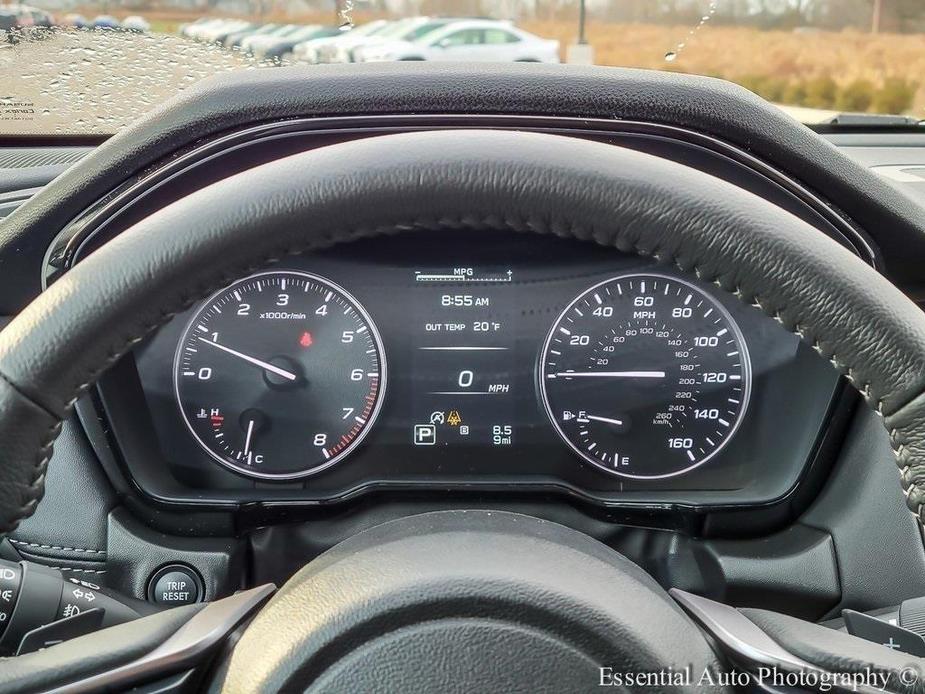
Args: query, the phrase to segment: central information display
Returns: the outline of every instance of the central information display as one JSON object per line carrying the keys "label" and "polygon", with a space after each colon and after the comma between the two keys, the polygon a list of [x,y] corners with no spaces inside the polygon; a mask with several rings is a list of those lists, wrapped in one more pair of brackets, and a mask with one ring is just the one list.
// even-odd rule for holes
{"label": "central information display", "polygon": [[416,287],[411,342],[413,351],[414,383],[412,402],[413,442],[416,446],[476,445],[509,446],[515,444],[516,364],[515,344],[518,310],[514,304],[513,271],[506,268],[457,267],[414,270],[413,281]]}

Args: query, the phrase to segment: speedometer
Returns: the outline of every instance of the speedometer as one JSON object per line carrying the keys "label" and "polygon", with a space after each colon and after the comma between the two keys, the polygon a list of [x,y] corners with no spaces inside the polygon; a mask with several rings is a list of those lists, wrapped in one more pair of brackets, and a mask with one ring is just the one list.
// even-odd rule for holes
{"label": "speedometer", "polygon": [[193,316],[178,346],[174,366],[175,391],[180,412],[194,439],[213,459],[234,470],[252,477],[286,479],[305,476],[327,468],[348,455],[368,433],[379,411],[386,382],[386,365],[380,337],[372,320],[360,304],[341,287],[324,278],[304,272],[276,271],[246,277],[211,296]]}
{"label": "speedometer", "polygon": [[548,417],[563,440],[583,459],[609,472],[630,478],[655,479],[680,475],[709,461],[732,439],[747,409],[752,375],[746,344],[739,328],[725,308],[701,288],[671,276],[656,274],[629,274],[609,279],[588,289],[569,304],[549,331],[540,360],[538,372],[539,389]]}

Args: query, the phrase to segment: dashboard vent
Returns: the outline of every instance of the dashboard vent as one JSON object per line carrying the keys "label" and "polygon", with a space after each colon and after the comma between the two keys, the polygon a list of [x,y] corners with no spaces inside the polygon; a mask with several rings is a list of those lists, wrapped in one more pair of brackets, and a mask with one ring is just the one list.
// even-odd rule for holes
{"label": "dashboard vent", "polygon": [[0,170],[5,169],[31,168],[52,165],[71,164],[78,161],[87,155],[94,148],[90,147],[69,147],[65,148],[53,147],[39,148],[35,147],[0,148]]}

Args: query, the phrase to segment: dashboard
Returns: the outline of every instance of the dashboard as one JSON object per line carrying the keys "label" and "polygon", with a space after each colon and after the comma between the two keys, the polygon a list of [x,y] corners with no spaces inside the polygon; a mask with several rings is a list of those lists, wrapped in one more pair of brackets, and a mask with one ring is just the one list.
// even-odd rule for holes
{"label": "dashboard", "polygon": [[[179,560],[200,572],[209,598],[264,581],[284,582],[308,560],[366,527],[423,511],[466,508],[511,510],[577,528],[624,553],[663,583],[725,600],[819,618],[839,605],[873,608],[924,592],[925,554],[896,485],[893,455],[880,423],[822,360],[779,324],[714,287],[661,265],[584,242],[545,236],[446,230],[357,241],[250,271],[174,318],[119,362],[78,405],[58,440],[43,503],[0,551],[106,579],[107,584],[143,599],[152,572]],[[915,298],[921,298],[922,218],[908,198],[922,195],[920,184],[876,180],[844,157],[866,155],[865,166],[917,163],[921,134],[842,133],[823,139],[709,80],[671,93],[644,73],[602,72],[580,81],[550,70],[529,89],[511,88],[512,80],[441,67],[424,89],[419,77],[383,76],[402,88],[383,96],[380,79],[347,80],[321,71],[290,81],[285,71],[263,72],[242,92],[231,82],[172,106],[131,134],[76,149],[86,159],[38,192],[51,177],[3,174],[0,216],[34,193],[23,212],[4,219],[0,249],[0,312],[9,317],[93,250],[158,209],[240,171],[309,149],[361,137],[413,130],[487,127],[556,133],[608,142],[683,163],[762,196],[847,246]],[[332,99],[349,84],[350,106]],[[14,155],[32,158],[18,141]]]}
{"label": "dashboard", "polygon": [[669,503],[700,506],[765,504],[788,496],[815,461],[828,413],[839,392],[838,377],[792,334],[714,286],[693,281],[675,269],[585,243],[549,237],[535,239],[510,232],[411,233],[364,241],[288,260],[234,281],[170,322],[103,381],[99,394],[126,469],[144,492],[157,499],[216,504],[263,500],[326,504],[377,489],[489,490],[560,492],[604,505]]}

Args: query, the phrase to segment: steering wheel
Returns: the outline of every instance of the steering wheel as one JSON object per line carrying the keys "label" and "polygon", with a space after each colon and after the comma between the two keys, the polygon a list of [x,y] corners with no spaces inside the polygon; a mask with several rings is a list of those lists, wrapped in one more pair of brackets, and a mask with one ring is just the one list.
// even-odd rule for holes
{"label": "steering wheel", "polygon": [[[787,212],[739,188],[679,164],[623,148],[564,136],[481,130],[394,134],[322,148],[269,163],[222,180],[158,211],[94,252],[29,305],[0,335],[0,528],[8,533],[39,504],[53,442],[74,404],[114,362],[178,312],[242,275],[285,257],[367,237],[413,230],[459,234],[474,229],[554,234],[649,257],[719,286],[796,333],[850,381],[882,418],[893,444],[909,508],[921,519],[925,494],[925,315],[890,283],[842,247]],[[626,559],[587,536],[551,523],[508,513],[460,511],[403,518],[361,533],[314,560],[290,580],[253,619],[218,670],[211,685],[233,691],[453,691],[516,690],[529,681],[553,692],[597,687],[603,665],[636,672],[691,668],[694,672],[719,671],[720,662],[698,626],[656,582]],[[846,665],[804,649],[799,658],[820,669]],[[677,687],[682,691],[706,690],[696,678]]]}

